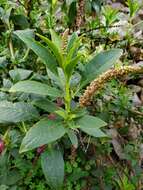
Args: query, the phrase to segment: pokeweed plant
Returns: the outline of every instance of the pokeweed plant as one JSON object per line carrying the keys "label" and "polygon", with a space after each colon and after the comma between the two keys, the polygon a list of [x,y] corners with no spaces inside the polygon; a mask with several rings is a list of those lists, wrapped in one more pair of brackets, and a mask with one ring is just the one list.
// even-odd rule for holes
{"label": "pokeweed plant", "polygon": [[[63,188],[64,174],[64,162],[63,155],[58,145],[58,143],[62,137],[68,137],[70,140],[72,145],[77,148],[78,144],[77,131],[80,130],[94,137],[106,137],[106,135],[100,128],[106,126],[106,123],[97,117],[89,115],[89,114],[85,108],[81,108],[78,103],[74,100],[80,96],[80,91],[97,76],[111,67],[118,60],[122,53],[122,50],[118,49],[114,49],[103,52],[93,57],[88,63],[82,64],[82,69],[78,72],[77,66],[83,59],[79,49],[81,45],[81,39],[74,32],[68,40],[68,34],[67,30],[62,36],[57,35],[53,30],[50,30],[51,34],[51,40],[39,34],[35,34],[47,45],[44,45],[33,38],[33,31],[28,29],[14,32],[24,43],[38,55],[45,65],[47,71],[47,75],[50,80],[50,85],[45,83],[40,82],[33,80],[23,80],[13,85],[9,91],[12,93],[25,93],[38,95],[39,99],[31,103],[21,102],[14,103],[10,102],[1,103],[2,109],[0,110],[4,117],[4,121],[15,123],[37,118],[38,122],[34,124],[26,134],[22,142],[20,149],[20,153],[21,153],[46,145],[46,149],[40,156],[42,169],[48,184],[52,189],[59,190]],[[56,117],[48,118],[46,114],[39,117],[36,107],[40,108],[49,113],[54,113]],[[55,101],[59,98],[63,99],[63,107],[56,107]],[[0,115],[1,124],[3,121]],[[9,117],[5,116],[8,112]]]}

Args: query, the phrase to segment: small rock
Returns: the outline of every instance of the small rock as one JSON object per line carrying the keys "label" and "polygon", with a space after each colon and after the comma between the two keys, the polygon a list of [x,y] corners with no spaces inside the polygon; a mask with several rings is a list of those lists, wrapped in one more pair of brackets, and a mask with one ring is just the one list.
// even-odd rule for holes
{"label": "small rock", "polygon": [[111,4],[112,8],[121,10],[123,7],[123,5],[121,3],[117,2],[115,3],[113,3]]}
{"label": "small rock", "polygon": [[139,86],[135,85],[129,85],[129,87],[132,91],[133,92],[137,93],[141,91],[143,89]]}
{"label": "small rock", "polygon": [[130,139],[131,140],[135,140],[139,137],[140,133],[140,129],[139,131],[137,127],[134,123],[130,123],[128,135]]}
{"label": "small rock", "polygon": [[143,19],[143,9],[140,9],[138,12],[139,17],[142,19]]}
{"label": "small rock", "polygon": [[134,106],[138,107],[142,105],[142,103],[137,94],[135,92],[132,99],[132,101]]}

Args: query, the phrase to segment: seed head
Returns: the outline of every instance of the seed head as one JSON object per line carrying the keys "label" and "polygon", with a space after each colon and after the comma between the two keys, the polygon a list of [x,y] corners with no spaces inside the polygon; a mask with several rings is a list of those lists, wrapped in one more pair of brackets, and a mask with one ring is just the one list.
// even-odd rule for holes
{"label": "seed head", "polygon": [[83,95],[80,97],[79,102],[80,106],[83,107],[90,105],[90,101],[95,93],[101,89],[102,88],[103,88],[105,83],[110,80],[114,78],[120,77],[124,75],[126,75],[130,73],[143,73],[143,67],[135,66],[126,66],[116,69],[111,69],[102,74],[96,79],[91,82],[89,86],[88,85]]}
{"label": "seed head", "polygon": [[69,29],[67,28],[62,35],[62,49],[64,52],[67,47],[68,39],[69,32]]}

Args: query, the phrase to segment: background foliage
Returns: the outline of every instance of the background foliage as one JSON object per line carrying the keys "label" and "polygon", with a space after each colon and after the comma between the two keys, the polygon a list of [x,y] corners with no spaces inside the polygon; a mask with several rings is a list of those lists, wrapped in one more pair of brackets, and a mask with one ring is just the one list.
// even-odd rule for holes
{"label": "background foliage", "polygon": [[143,2],[134,0],[121,1],[75,0],[0,0],[0,103],[0,190],[46,190],[50,189],[79,190],[141,190],[143,186],[142,166],[143,162],[143,146],[142,142],[143,112],[143,74],[135,74],[113,79],[104,85],[104,88],[96,93],[90,105],[86,108],[80,108],[78,100],[89,83],[107,70],[113,67],[117,69],[123,66],[142,66],[143,54],[142,40],[143,14],[142,10]]}

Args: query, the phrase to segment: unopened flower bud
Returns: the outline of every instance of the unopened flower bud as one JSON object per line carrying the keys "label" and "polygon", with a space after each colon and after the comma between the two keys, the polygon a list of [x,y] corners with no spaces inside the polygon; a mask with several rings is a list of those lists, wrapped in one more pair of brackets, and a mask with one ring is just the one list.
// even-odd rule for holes
{"label": "unopened flower bud", "polygon": [[4,141],[1,139],[0,140],[0,154],[4,151],[5,147]]}
{"label": "unopened flower bud", "polygon": [[57,119],[56,118],[56,114],[52,113],[51,112],[48,116],[48,119],[53,120]]}
{"label": "unopened flower bud", "polygon": [[39,155],[43,153],[45,151],[46,145],[43,145],[37,148],[37,154]]}

